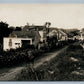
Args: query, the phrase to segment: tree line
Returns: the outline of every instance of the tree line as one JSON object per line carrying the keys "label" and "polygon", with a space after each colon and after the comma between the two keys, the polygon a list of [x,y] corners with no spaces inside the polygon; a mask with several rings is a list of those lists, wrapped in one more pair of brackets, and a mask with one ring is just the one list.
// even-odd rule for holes
{"label": "tree line", "polygon": [[21,29],[21,27],[16,27],[10,26],[9,28],[9,24],[5,22],[1,21],[0,24],[0,44],[3,44],[3,37],[8,37],[11,32],[15,30],[16,31],[20,31]]}

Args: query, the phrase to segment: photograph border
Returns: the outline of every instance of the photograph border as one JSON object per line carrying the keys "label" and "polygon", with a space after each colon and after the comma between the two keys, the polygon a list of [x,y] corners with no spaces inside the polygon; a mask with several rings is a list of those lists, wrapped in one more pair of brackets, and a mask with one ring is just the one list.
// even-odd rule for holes
{"label": "photograph border", "polygon": [[[80,3],[83,4],[84,2],[84,0],[42,0],[44,1],[40,0],[34,0],[36,1],[32,0],[14,0],[16,1],[12,0],[0,0],[0,3],[5,4],[3,3],[7,4],[5,3],[11,3],[9,4],[14,3],[19,3],[17,4],[22,3],[47,3],[45,4],[50,3],[52,4],[53,3],[59,4],[57,3],[63,3],[68,4],[66,3],[77,4],[75,3],[80,4]],[[40,82],[38,81],[39,82],[33,81],[34,82],[30,81],[0,81],[0,84],[84,84],[84,82],[82,81],[42,81]]]}

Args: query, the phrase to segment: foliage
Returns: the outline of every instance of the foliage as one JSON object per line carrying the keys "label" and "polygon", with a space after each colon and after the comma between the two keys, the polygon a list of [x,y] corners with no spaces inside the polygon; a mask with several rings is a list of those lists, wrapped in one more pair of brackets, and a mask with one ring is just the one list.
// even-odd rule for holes
{"label": "foliage", "polygon": [[16,26],[15,31],[21,31],[22,30],[21,27],[17,27]]}
{"label": "foliage", "polygon": [[68,37],[72,37],[80,34],[80,31],[77,29],[60,29],[68,35]]}
{"label": "foliage", "polygon": [[11,34],[15,29],[15,27],[11,26],[9,28]]}
{"label": "foliage", "polygon": [[49,28],[51,24],[50,22],[45,22],[45,25],[44,26]]}
{"label": "foliage", "polygon": [[8,29],[8,24],[1,21],[0,24],[0,43],[3,43],[3,37],[8,37],[10,32],[9,27]]}
{"label": "foliage", "polygon": [[[51,47],[47,47],[49,46],[45,44],[43,48],[42,46],[42,48],[38,50],[33,47],[35,46],[27,46],[20,48],[14,50],[14,49],[9,50],[11,51],[5,51],[7,52],[3,51],[0,51],[0,67],[8,67],[13,66],[17,64],[19,64],[25,62],[31,62],[29,61],[33,62],[35,58],[39,58],[42,54],[43,53],[47,52],[61,48],[67,44],[64,44],[66,42],[61,42],[59,45],[56,46],[56,45],[53,44],[55,43],[51,44],[55,46]],[[61,45],[62,43],[63,43],[63,45]]]}
{"label": "foliage", "polygon": [[[4,51],[0,53],[0,67],[8,67],[13,66],[17,64],[20,64],[21,63],[30,61],[32,57],[32,61],[33,59],[33,57],[32,52],[35,52],[33,51],[29,52],[28,53],[29,49],[19,48],[21,49],[12,50],[11,48],[11,50],[6,52]],[[31,58],[30,56],[31,54]],[[29,56],[29,54],[30,54],[30,55]]]}
{"label": "foliage", "polygon": [[76,44],[71,44],[68,48],[68,50],[74,50],[78,49],[83,50],[83,47],[78,44],[74,43]]}
{"label": "foliage", "polygon": [[[77,81],[84,80],[84,73],[83,75],[72,73],[75,71],[80,71],[78,72],[82,71],[77,69],[80,67],[81,69],[84,68],[84,66],[81,65],[84,64],[84,59],[82,59],[84,56],[82,53],[82,50],[84,49],[78,48],[80,49],[74,48],[74,52],[72,49],[71,51],[72,47],[68,47],[68,49],[64,51],[57,56],[56,57],[56,58],[48,62],[43,63],[42,65],[36,68],[35,69],[31,63],[31,65],[27,65],[27,69],[26,67],[24,70],[23,69],[21,73],[17,75],[17,79],[14,80],[17,80],[22,81],[20,80],[27,81]],[[71,46],[80,47],[80,45],[76,44],[72,44],[74,45],[69,45]],[[71,59],[71,57],[75,58],[79,61],[75,61]]]}

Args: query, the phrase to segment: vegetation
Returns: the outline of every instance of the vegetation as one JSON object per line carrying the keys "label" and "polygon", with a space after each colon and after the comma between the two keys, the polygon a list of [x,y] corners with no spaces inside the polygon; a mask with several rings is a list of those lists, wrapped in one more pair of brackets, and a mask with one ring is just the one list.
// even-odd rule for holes
{"label": "vegetation", "polygon": [[21,27],[17,27],[16,26],[15,31],[21,31],[22,30]]}
{"label": "vegetation", "polygon": [[52,47],[48,47],[45,43],[44,47],[42,47],[42,48],[38,50],[33,47],[35,46],[28,46],[20,48],[14,50],[14,49],[9,50],[11,51],[0,51],[0,67],[8,67],[13,66],[17,64],[19,64],[25,62],[31,62],[29,61],[33,62],[35,58],[39,58],[42,54],[42,53],[49,52],[53,50],[55,50],[61,48],[66,45],[67,45],[67,42],[60,42],[59,45],[56,46],[53,42]]}
{"label": "vegetation", "polygon": [[23,63],[24,62],[28,62],[32,60],[32,62],[34,58],[33,54],[34,56],[36,51],[34,52],[35,51],[27,48],[26,49],[24,48],[20,48],[18,49],[14,50],[10,49],[12,50],[6,52],[4,51],[0,53],[0,67],[8,67],[13,66],[17,64]]}
{"label": "vegetation", "polygon": [[16,78],[15,79],[15,80],[19,80],[22,81],[20,80],[24,81],[22,80],[27,81],[77,81],[84,80],[84,75],[83,71],[84,73],[84,68],[83,63],[84,65],[84,59],[83,48],[77,43],[74,44],[69,46],[65,51],[61,53],[57,56],[56,57],[56,58],[48,62],[46,62],[39,67],[38,68],[34,68],[33,65],[34,64],[29,64],[26,68],[22,70],[20,74],[18,74]]}
{"label": "vegetation", "polygon": [[10,33],[12,33],[15,29],[15,27],[11,26],[8,28],[10,29]]}
{"label": "vegetation", "polygon": [[[0,42],[0,68],[3,67],[8,67],[13,66],[24,62],[28,62],[27,63],[31,61],[32,63],[36,57],[37,57],[37,58],[41,56],[42,54],[43,53],[61,48],[66,45],[70,43],[71,42],[72,42],[72,44],[74,41],[73,42],[72,41],[68,42],[70,41],[66,42],[68,41],[62,41],[57,44],[56,45],[57,41],[57,38],[56,37],[50,38],[52,39],[48,38],[48,44],[50,45],[46,45],[45,43],[44,47],[43,47],[39,50],[35,49],[34,47],[30,48],[29,46],[29,48],[25,47],[14,50],[12,48],[11,50],[6,52],[1,50],[3,42],[3,37],[8,37],[9,33],[13,31],[13,30],[17,31],[21,31],[21,28],[20,27],[16,27],[16,29],[13,27],[9,27],[8,29],[8,24],[3,22],[0,22],[0,39],[1,37]],[[61,79],[65,80],[66,79],[62,79],[65,78],[67,74],[68,74],[72,71],[77,69],[75,68],[74,67],[74,62],[73,62],[68,59],[70,58],[65,55],[68,53],[62,53],[60,56],[50,62],[45,64],[45,62],[43,65],[36,69],[33,68],[31,64],[26,68],[28,69],[23,70],[21,73],[19,79],[17,76],[17,80],[61,80]],[[68,52],[69,54],[70,49],[73,48],[73,45],[67,50],[69,50]],[[48,27],[52,24],[51,23],[47,23],[45,24],[49,26]],[[61,77],[59,77],[59,74],[61,74]],[[59,67],[63,67],[63,69],[61,68]],[[76,64],[78,64],[77,61]],[[82,55],[81,57],[83,58]],[[66,72],[68,73],[64,73],[65,72]],[[54,67],[54,71],[53,69]],[[63,78],[61,78],[62,76]],[[5,31],[7,32],[4,32]],[[64,68],[65,67],[67,68]],[[68,72],[67,71],[68,69]]]}
{"label": "vegetation", "polygon": [[78,35],[80,35],[80,30],[76,29],[60,29],[68,35],[68,37],[72,37]]}
{"label": "vegetation", "polygon": [[0,43],[3,44],[3,37],[8,37],[8,36],[10,32],[9,27],[8,29],[8,24],[1,21],[0,24]]}

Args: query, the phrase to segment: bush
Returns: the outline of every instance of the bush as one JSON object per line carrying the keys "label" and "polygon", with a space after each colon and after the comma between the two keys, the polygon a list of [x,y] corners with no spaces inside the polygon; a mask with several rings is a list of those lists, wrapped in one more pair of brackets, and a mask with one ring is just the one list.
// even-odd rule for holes
{"label": "bush", "polygon": [[68,51],[70,50],[74,51],[72,50],[83,50],[83,47],[78,44],[73,44],[68,47]]}
{"label": "bush", "polygon": [[[14,50],[14,49],[9,50],[11,51],[4,52],[6,51],[1,51],[0,56],[0,64],[1,66],[0,67],[8,67],[19,64],[25,62],[31,62],[29,61],[33,62],[36,57],[40,57],[42,54],[43,53],[51,51],[57,49],[62,48],[65,44],[66,46],[67,42],[65,43],[66,42],[61,42],[60,45],[56,46],[57,45],[49,47],[48,44],[44,44],[44,46],[39,50],[38,50],[34,48],[36,47],[32,46],[27,45],[29,46],[25,46],[21,48],[19,48]],[[62,44],[64,45],[61,45]]]}
{"label": "bush", "polygon": [[[43,63],[42,65],[36,68],[31,67],[28,65],[26,69],[25,67],[25,70],[22,71],[24,72],[18,75],[16,80],[36,81],[74,81],[83,80],[84,76],[84,75],[82,75],[72,74],[73,71],[77,71],[79,66],[80,67],[82,68],[80,69],[84,69],[84,60],[82,59],[83,57],[82,53],[82,49],[78,44],[74,44],[73,46],[71,44],[69,48],[68,46],[68,49],[64,51],[57,56],[56,57],[56,58],[48,62]],[[78,59],[78,61],[71,60],[71,57]],[[73,48],[73,52],[72,50]],[[75,48],[75,52],[74,50]],[[79,52],[80,50],[80,54]],[[74,49],[73,47],[74,46]],[[78,48],[80,49],[77,49]]]}
{"label": "bush", "polygon": [[29,55],[27,52],[30,50],[28,49],[17,49],[15,50],[11,49],[11,50],[6,52],[4,50],[1,55],[0,53],[0,64],[1,66],[0,67],[8,67],[19,64],[21,63],[30,61],[29,57],[30,59],[32,56],[30,58]]}

